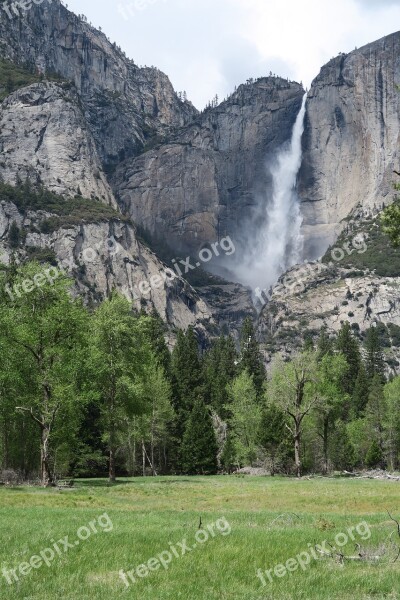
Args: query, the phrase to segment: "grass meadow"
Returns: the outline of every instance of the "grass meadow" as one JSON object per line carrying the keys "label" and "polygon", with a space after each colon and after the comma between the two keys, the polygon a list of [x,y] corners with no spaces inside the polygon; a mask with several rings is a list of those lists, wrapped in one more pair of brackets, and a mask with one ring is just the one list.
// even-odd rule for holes
{"label": "grass meadow", "polygon": [[[117,598],[204,600],[220,599],[277,600],[339,600],[400,599],[400,559],[395,562],[396,552],[391,541],[400,543],[395,524],[389,519],[387,511],[400,520],[400,483],[371,480],[266,478],[256,477],[217,476],[213,477],[167,477],[123,479],[114,486],[102,480],[80,480],[73,489],[0,488],[0,569],[15,570],[18,581],[9,574],[12,584],[8,583],[3,571],[0,575],[0,598],[10,600],[111,600]],[[354,541],[350,540],[341,552],[347,556],[357,555],[356,542],[373,557],[387,551],[378,561],[341,560],[319,555],[303,568],[298,568],[263,584],[256,574],[259,568],[263,572],[287,561],[325,541],[334,544],[335,536],[366,521],[372,537],[363,541],[353,529]],[[61,551],[46,565],[34,560],[35,568],[19,567],[55,543]],[[78,530],[99,518],[106,513],[113,526],[97,527],[97,534],[88,526],[89,538],[76,544]],[[125,573],[143,564],[154,566],[128,586],[119,575],[121,568]],[[166,569],[152,560],[169,551],[172,557]],[[203,534],[209,540],[196,543],[201,518]],[[70,545],[65,551],[57,541],[67,537]],[[192,549],[183,555],[182,541]],[[231,531],[222,526],[222,518],[226,519]],[[219,522],[221,529],[206,527]],[[171,551],[171,543],[178,557]]]}

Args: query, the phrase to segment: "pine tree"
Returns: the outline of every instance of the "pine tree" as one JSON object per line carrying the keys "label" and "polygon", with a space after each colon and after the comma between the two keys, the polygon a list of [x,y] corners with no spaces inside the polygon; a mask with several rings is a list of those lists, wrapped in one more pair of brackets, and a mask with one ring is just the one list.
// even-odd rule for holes
{"label": "pine tree", "polygon": [[229,433],[228,434],[221,456],[221,464],[225,471],[231,473],[235,466],[238,466],[236,456],[235,447],[232,435],[233,434]]}
{"label": "pine tree", "polygon": [[154,310],[152,313],[151,318],[147,320],[147,338],[158,363],[164,370],[167,379],[170,379],[171,375],[171,355],[165,340],[165,335],[167,331],[167,327],[158,313]]}
{"label": "pine tree", "polygon": [[370,392],[366,412],[366,418],[370,425],[373,435],[379,446],[383,457],[384,447],[384,423],[386,411],[386,404],[384,394],[384,387],[381,379],[379,375],[375,375],[371,381],[370,386]]}
{"label": "pine tree", "polygon": [[220,417],[224,419],[227,417],[225,405],[228,403],[228,397],[227,386],[235,377],[237,373],[237,355],[234,342],[232,338],[223,336],[216,341],[211,349],[207,352],[204,362],[204,366],[206,385],[208,400]]}
{"label": "pine tree", "polygon": [[355,384],[353,395],[353,408],[354,416],[357,418],[363,417],[368,401],[369,394],[370,390],[370,381],[367,374],[365,367],[363,363],[361,363],[357,378]]}
{"label": "pine tree", "polygon": [[348,434],[346,425],[343,421],[339,420],[335,423],[335,428],[332,435],[331,442],[331,450],[330,454],[334,469],[345,470],[351,471],[354,467],[356,462],[355,457],[355,449]]}
{"label": "pine tree", "polygon": [[371,380],[375,376],[379,376],[383,382],[385,379],[385,368],[382,347],[376,327],[371,327],[367,332],[365,343],[366,357],[366,368],[368,376]]}
{"label": "pine tree", "polygon": [[349,368],[342,381],[342,387],[344,392],[352,395],[353,393],[361,363],[361,356],[358,342],[353,335],[350,324],[346,321],[339,332],[336,342],[336,349],[344,355],[348,364]]}
{"label": "pine tree", "polygon": [[367,467],[372,468],[377,468],[383,466],[383,456],[382,451],[377,441],[373,440],[369,449],[366,456],[365,462]]}
{"label": "pine tree", "polygon": [[211,417],[208,409],[200,397],[195,402],[186,426],[182,446],[182,469],[184,473],[194,475],[196,474],[209,475],[217,473],[217,457],[218,447]]}
{"label": "pine tree", "polygon": [[173,406],[177,415],[177,435],[181,441],[185,428],[186,421],[192,409],[196,399],[202,394],[202,387],[203,383],[202,372],[202,368],[199,356],[197,340],[193,328],[189,328],[187,332],[178,331],[177,342],[172,355]]}
{"label": "pine tree", "polygon": [[18,226],[15,221],[13,221],[10,227],[8,236],[8,240],[11,248],[14,249],[18,248],[20,244],[21,235],[20,234],[20,230]]}
{"label": "pine tree", "polygon": [[266,374],[263,359],[259,349],[259,345],[251,318],[246,318],[243,324],[241,336],[240,372],[247,370],[248,374],[253,376],[253,382],[259,399],[262,397],[263,393]]}

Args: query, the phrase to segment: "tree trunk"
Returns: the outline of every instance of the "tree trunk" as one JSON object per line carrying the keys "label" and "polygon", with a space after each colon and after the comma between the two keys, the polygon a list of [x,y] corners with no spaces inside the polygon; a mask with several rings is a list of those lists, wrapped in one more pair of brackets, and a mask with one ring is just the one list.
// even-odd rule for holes
{"label": "tree trunk", "polygon": [[300,447],[301,435],[300,431],[296,428],[296,432],[294,440],[295,457],[296,473],[297,477],[301,477],[302,466],[301,463]]}
{"label": "tree trunk", "polygon": [[328,450],[329,428],[329,418],[325,416],[323,424],[323,456],[324,460],[323,469],[323,473],[326,475],[328,472],[329,467],[328,464]]}
{"label": "tree trunk", "polygon": [[116,453],[115,434],[114,425],[112,421],[111,423],[109,439],[109,483],[116,483]]}
{"label": "tree trunk", "polygon": [[41,438],[41,479],[43,487],[50,487],[54,485],[54,482],[50,467],[49,458],[49,438],[50,432],[47,427],[42,427]]}
{"label": "tree trunk", "polygon": [[115,459],[116,451],[114,447],[110,445],[109,456],[109,482],[111,483],[115,483],[116,481],[116,472]]}

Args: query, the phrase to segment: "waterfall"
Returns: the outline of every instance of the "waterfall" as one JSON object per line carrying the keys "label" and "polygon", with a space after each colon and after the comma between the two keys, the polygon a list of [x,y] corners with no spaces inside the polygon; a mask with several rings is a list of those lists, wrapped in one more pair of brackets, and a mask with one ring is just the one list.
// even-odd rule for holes
{"label": "waterfall", "polygon": [[302,222],[298,197],[296,191],[296,183],[298,172],[301,166],[302,152],[301,140],[304,129],[304,120],[306,108],[306,95],[305,93],[300,111],[297,117],[293,130],[290,144],[281,150],[270,169],[273,182],[273,193],[271,202],[265,204],[263,219],[265,225],[257,235],[255,241],[251,241],[251,250],[244,261],[235,270],[236,275],[243,284],[249,285],[254,289],[259,288],[268,290],[286,270],[301,260],[303,242],[300,231]]}

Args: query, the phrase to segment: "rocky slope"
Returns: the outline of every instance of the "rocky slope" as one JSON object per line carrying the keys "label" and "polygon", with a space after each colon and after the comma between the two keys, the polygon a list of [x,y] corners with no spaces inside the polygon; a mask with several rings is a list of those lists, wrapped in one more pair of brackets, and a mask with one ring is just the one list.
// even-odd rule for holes
{"label": "rocky slope", "polygon": [[339,234],[342,220],[359,204],[366,209],[377,210],[390,201],[392,192],[393,170],[400,168],[400,31],[348,54],[339,55],[322,68],[320,74],[314,81],[308,95],[305,129],[303,140],[303,162],[299,177],[299,189],[302,199],[303,226],[307,257],[312,258],[320,256]]}
{"label": "rocky slope", "polygon": [[400,250],[392,248],[380,225],[379,218],[368,216],[367,212],[356,211],[346,225],[344,231],[322,260],[296,266],[284,275],[270,293],[263,293],[264,307],[260,314],[259,331],[267,359],[269,362],[277,351],[287,356],[302,347],[306,334],[316,340],[323,326],[331,333],[338,332],[343,322],[349,321],[355,334],[362,340],[366,330],[373,326],[378,327],[385,349],[385,360],[391,372],[400,373]]}
{"label": "rocky slope", "polygon": [[[155,309],[169,326],[186,329],[190,325],[194,326],[204,340],[214,325],[211,312],[192,287],[182,278],[177,276],[173,281],[163,278],[166,267],[151,250],[138,241],[134,227],[128,222],[119,220],[117,213],[115,218],[100,222],[86,218],[81,224],[63,226],[43,234],[43,223],[48,222],[52,215],[45,211],[27,211],[23,214],[15,204],[2,200],[0,194],[0,252],[2,262],[9,263],[12,252],[19,259],[29,256],[41,260],[45,259],[53,264],[57,270],[63,270],[74,278],[76,291],[84,295],[88,303],[102,301],[114,288],[129,299],[137,310],[144,309],[150,312]],[[12,222],[19,227],[24,242],[18,250],[11,248],[9,236]]]}

